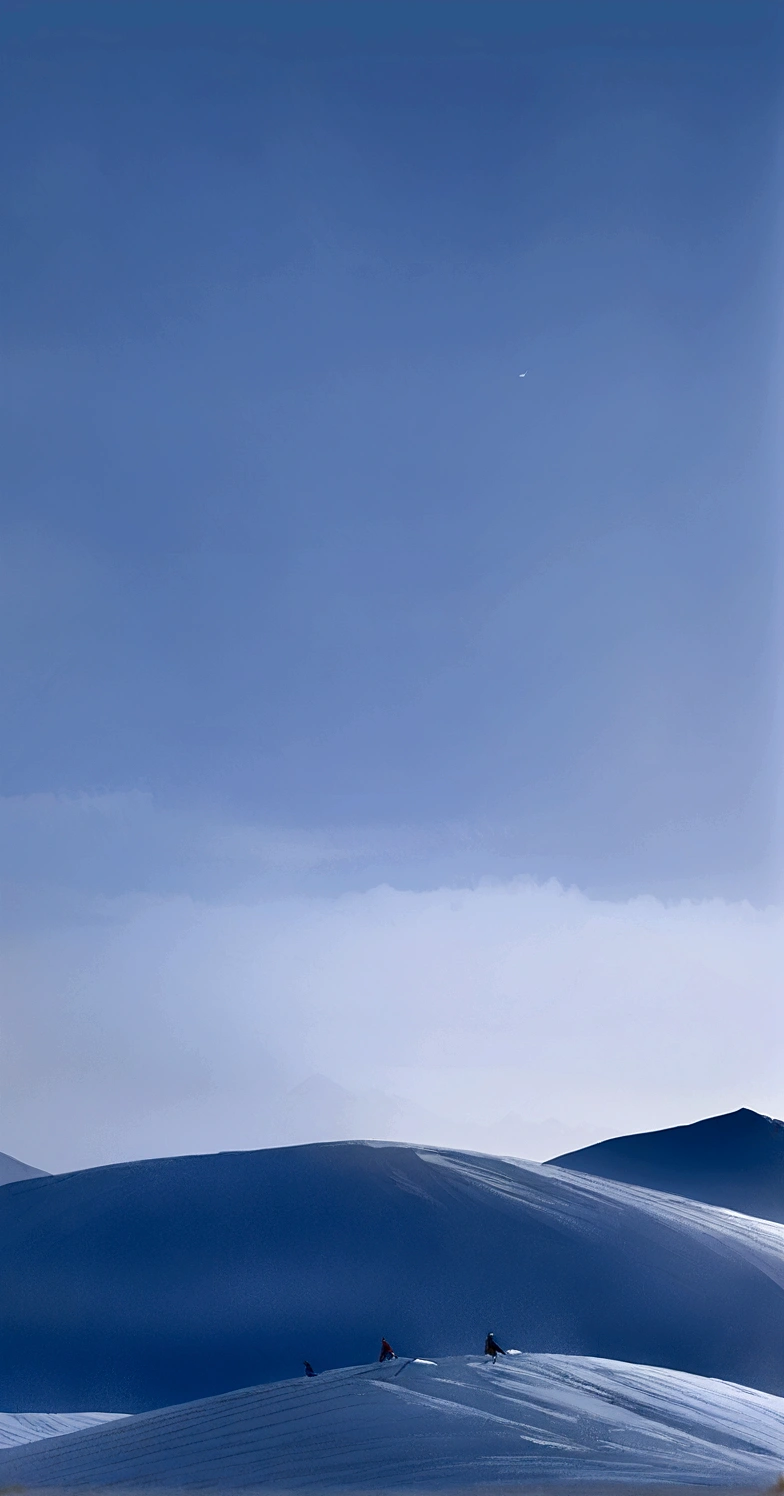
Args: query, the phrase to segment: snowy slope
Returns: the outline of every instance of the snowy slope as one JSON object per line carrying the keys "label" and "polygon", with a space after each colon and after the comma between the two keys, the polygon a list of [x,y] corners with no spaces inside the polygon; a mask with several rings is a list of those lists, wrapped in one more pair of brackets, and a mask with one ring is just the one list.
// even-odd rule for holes
{"label": "snowy slope", "polygon": [[0,1413],[0,1450],[42,1439],[68,1434],[121,1418],[123,1415],[102,1413],[85,1412],[81,1413]]}
{"label": "snowy slope", "polygon": [[451,1358],[432,1364],[406,1361],[352,1368],[246,1390],[121,1421],[112,1426],[0,1453],[0,1484],[33,1487],[109,1486],[234,1489],[239,1487],[371,1489],[446,1487],[526,1481],[602,1480],[769,1486],[784,1468],[784,1400],[737,1386],[658,1369],[577,1357],[525,1356],[493,1364],[479,1357]]}
{"label": "snowy slope", "polygon": [[744,1108],[735,1112],[707,1119],[690,1125],[612,1139],[551,1159],[552,1164],[701,1200],[784,1223],[784,1123]]}
{"label": "snowy slope", "polygon": [[488,1327],[520,1349],[597,1356],[680,1369],[784,1393],[784,1226],[552,1166],[406,1146],[337,1143],[237,1154],[150,1161],[13,1184],[0,1190],[0,1407],[97,1408],[134,1412],[298,1374],[305,1357],[321,1369],[371,1361],[384,1333],[401,1354],[455,1355],[481,1349]]}
{"label": "snowy slope", "polygon": [[4,1153],[0,1153],[0,1186],[10,1183],[35,1178],[50,1177],[43,1171],[26,1164]]}

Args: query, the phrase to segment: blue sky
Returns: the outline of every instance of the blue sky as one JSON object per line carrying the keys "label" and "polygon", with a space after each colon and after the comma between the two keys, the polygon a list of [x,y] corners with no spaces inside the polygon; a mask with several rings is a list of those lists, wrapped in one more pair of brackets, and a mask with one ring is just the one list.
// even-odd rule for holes
{"label": "blue sky", "polygon": [[[8,5],[1,21],[4,230],[0,240],[2,557],[4,876],[10,941],[94,929],[97,906],[142,898],[220,905],[297,899],[305,911],[385,885],[418,892],[520,878],[577,885],[586,899],[722,899],[764,905],[777,896],[778,451],[780,23],[773,5],[443,5]],[[260,983],[259,1042],[280,995]],[[125,1014],[114,974],[95,1003]],[[47,1012],[64,1013],[54,956]],[[29,1004],[28,972],[12,1000]]]}

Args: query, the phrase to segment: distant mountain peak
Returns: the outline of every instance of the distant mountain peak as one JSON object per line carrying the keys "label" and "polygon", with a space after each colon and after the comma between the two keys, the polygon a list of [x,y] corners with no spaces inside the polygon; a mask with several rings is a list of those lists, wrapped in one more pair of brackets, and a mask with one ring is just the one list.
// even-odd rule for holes
{"label": "distant mountain peak", "polygon": [[553,1158],[548,1162],[563,1167],[720,1205],[763,1218],[784,1222],[784,1122],[742,1106],[734,1111],[676,1127],[615,1138]]}
{"label": "distant mountain peak", "polygon": [[[784,1122],[766,1114],[762,1114],[753,1109],[746,1107],[741,1107],[733,1111],[717,1115],[685,1126],[698,1127],[703,1127],[722,1124],[727,1125],[733,1123],[737,1124],[750,1125],[757,1127],[761,1124],[765,1127],[772,1125],[777,1128],[784,1128]],[[679,1128],[675,1129],[666,1129],[666,1131],[683,1130]]]}

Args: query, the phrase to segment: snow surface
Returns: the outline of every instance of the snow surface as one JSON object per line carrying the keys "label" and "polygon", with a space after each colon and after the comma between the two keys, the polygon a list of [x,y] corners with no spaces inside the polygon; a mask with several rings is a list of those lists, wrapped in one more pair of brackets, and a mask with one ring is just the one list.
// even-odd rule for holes
{"label": "snow surface", "polygon": [[125,1415],[110,1413],[83,1412],[79,1413],[0,1413],[0,1448],[8,1448],[38,1440],[67,1434],[120,1418]]}
{"label": "snow surface", "polygon": [[50,1177],[46,1172],[24,1163],[9,1155],[0,1152],[0,1186],[19,1181],[35,1178],[45,1178]]}
{"label": "snow surface", "polygon": [[784,1223],[784,1123],[744,1107],[732,1113],[706,1119],[689,1125],[612,1139],[556,1157],[549,1162],[568,1168],[697,1199]]}
{"label": "snow surface", "polygon": [[237,1487],[370,1489],[460,1487],[482,1484],[579,1480],[770,1486],[784,1468],[784,1400],[727,1383],[654,1368],[588,1358],[529,1355],[494,1364],[480,1356],[374,1364],[258,1387],[123,1420],[109,1426],[0,1453],[0,1483],[39,1487],[107,1486],[232,1489]]}
{"label": "snow surface", "polygon": [[371,1362],[385,1334],[399,1353],[440,1357],[481,1351],[488,1328],[521,1350],[586,1355],[673,1368],[784,1393],[784,1226],[571,1170],[432,1148],[339,1143],[128,1164],[9,1185],[0,1192],[0,1407],[141,1411],[299,1374],[306,1358],[318,1369]]}

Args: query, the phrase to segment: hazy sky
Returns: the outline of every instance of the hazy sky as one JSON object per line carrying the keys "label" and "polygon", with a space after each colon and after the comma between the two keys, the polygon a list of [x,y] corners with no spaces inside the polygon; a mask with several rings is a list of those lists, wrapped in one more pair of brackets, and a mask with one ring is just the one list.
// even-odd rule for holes
{"label": "hazy sky", "polygon": [[0,174],[2,781],[0,864],[3,892],[0,1147],[45,1167],[373,1130],[547,1153],[567,1143],[743,1104],[782,1111],[779,659],[781,10],[771,3],[404,3],[49,3],[32,0],[1,9]]}

